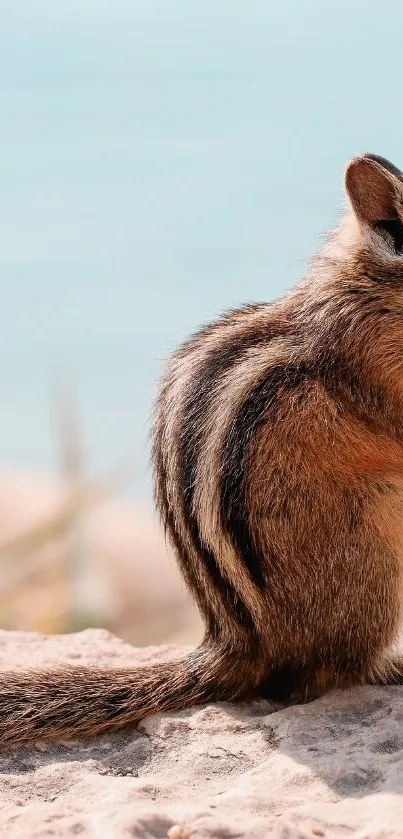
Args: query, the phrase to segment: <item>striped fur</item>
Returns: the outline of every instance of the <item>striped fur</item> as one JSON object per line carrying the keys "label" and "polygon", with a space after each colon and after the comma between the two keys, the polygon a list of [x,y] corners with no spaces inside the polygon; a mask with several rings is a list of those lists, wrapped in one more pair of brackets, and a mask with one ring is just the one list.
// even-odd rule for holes
{"label": "striped fur", "polygon": [[345,170],[349,209],[300,284],[274,304],[251,304],[233,311],[193,335],[168,361],[155,407],[152,450],[156,504],[188,586],[204,618],[206,630],[202,645],[181,661],[130,670],[68,668],[4,674],[0,693],[0,742],[87,735],[128,724],[158,710],[179,709],[198,702],[244,697],[257,693],[306,699],[338,684],[403,682],[403,661],[392,649],[402,622],[403,569],[403,176],[392,164],[372,154],[353,160]]}

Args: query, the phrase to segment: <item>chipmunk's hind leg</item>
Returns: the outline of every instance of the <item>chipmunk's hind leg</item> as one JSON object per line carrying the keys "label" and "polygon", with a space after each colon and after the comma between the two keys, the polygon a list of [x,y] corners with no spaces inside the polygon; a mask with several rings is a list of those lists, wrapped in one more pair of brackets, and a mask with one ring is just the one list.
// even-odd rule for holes
{"label": "chipmunk's hind leg", "polygon": [[268,678],[260,684],[257,691],[260,696],[279,701],[308,702],[314,700],[334,687],[338,686],[341,680],[334,670],[326,668],[309,669],[298,664],[287,663],[274,669]]}
{"label": "chipmunk's hind leg", "polygon": [[287,663],[283,665],[275,667],[273,669],[264,681],[258,686],[257,691],[260,696],[270,699],[281,701],[288,700],[295,692],[301,682],[302,674],[301,668],[291,663]]}
{"label": "chipmunk's hind leg", "polygon": [[396,654],[385,655],[385,657],[379,660],[369,671],[367,679],[367,683],[375,685],[403,685],[403,654],[396,653]]}

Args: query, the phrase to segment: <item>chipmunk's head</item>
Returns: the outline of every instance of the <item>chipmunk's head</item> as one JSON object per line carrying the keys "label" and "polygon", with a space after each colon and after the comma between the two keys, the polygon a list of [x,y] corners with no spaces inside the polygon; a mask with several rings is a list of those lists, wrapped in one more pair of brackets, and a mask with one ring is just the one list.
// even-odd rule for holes
{"label": "chipmunk's head", "polygon": [[[399,392],[403,392],[403,173],[385,158],[372,154],[364,154],[351,160],[345,169],[345,186],[350,205],[351,213],[344,219],[346,235],[351,237],[344,240],[344,251],[349,267],[347,289],[353,292],[354,307],[349,311],[354,323],[356,345],[360,342],[367,358],[371,357],[372,369],[379,378],[387,376],[391,380],[398,376]],[[341,242],[343,246],[343,230],[341,226]]]}
{"label": "chipmunk's head", "polygon": [[345,185],[352,209],[366,243],[372,243],[378,254],[383,250],[385,257],[395,256],[403,258],[403,173],[387,160],[379,156],[371,154],[365,154],[351,160],[347,166],[345,173]]}

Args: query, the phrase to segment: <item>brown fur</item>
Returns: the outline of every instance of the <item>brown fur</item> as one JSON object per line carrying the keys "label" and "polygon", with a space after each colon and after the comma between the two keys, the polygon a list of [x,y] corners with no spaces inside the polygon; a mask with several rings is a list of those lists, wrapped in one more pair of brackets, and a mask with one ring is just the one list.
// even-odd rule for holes
{"label": "brown fur", "polygon": [[88,735],[138,721],[147,714],[206,701],[244,697],[256,694],[306,699],[339,684],[403,682],[403,660],[392,650],[402,623],[403,575],[403,179],[400,171],[380,157],[365,155],[352,161],[345,172],[350,209],[315,261],[306,279],[290,293],[273,304],[249,305],[228,314],[190,338],[168,363],[156,405],[153,442],[156,503],[187,583],[206,621],[204,644],[182,661],[129,670],[66,667],[44,671],[4,673],[0,693],[0,742]]}

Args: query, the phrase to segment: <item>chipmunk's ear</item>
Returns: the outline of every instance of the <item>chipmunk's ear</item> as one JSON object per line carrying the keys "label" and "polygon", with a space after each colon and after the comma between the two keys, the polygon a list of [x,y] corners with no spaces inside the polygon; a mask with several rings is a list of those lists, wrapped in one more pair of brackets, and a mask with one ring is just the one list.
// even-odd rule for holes
{"label": "chipmunk's ear", "polygon": [[397,168],[383,158],[368,154],[353,159],[346,167],[345,176],[345,187],[354,212],[358,220],[381,234],[384,239],[392,239],[393,245],[396,252],[402,252],[403,245],[403,176]]}

